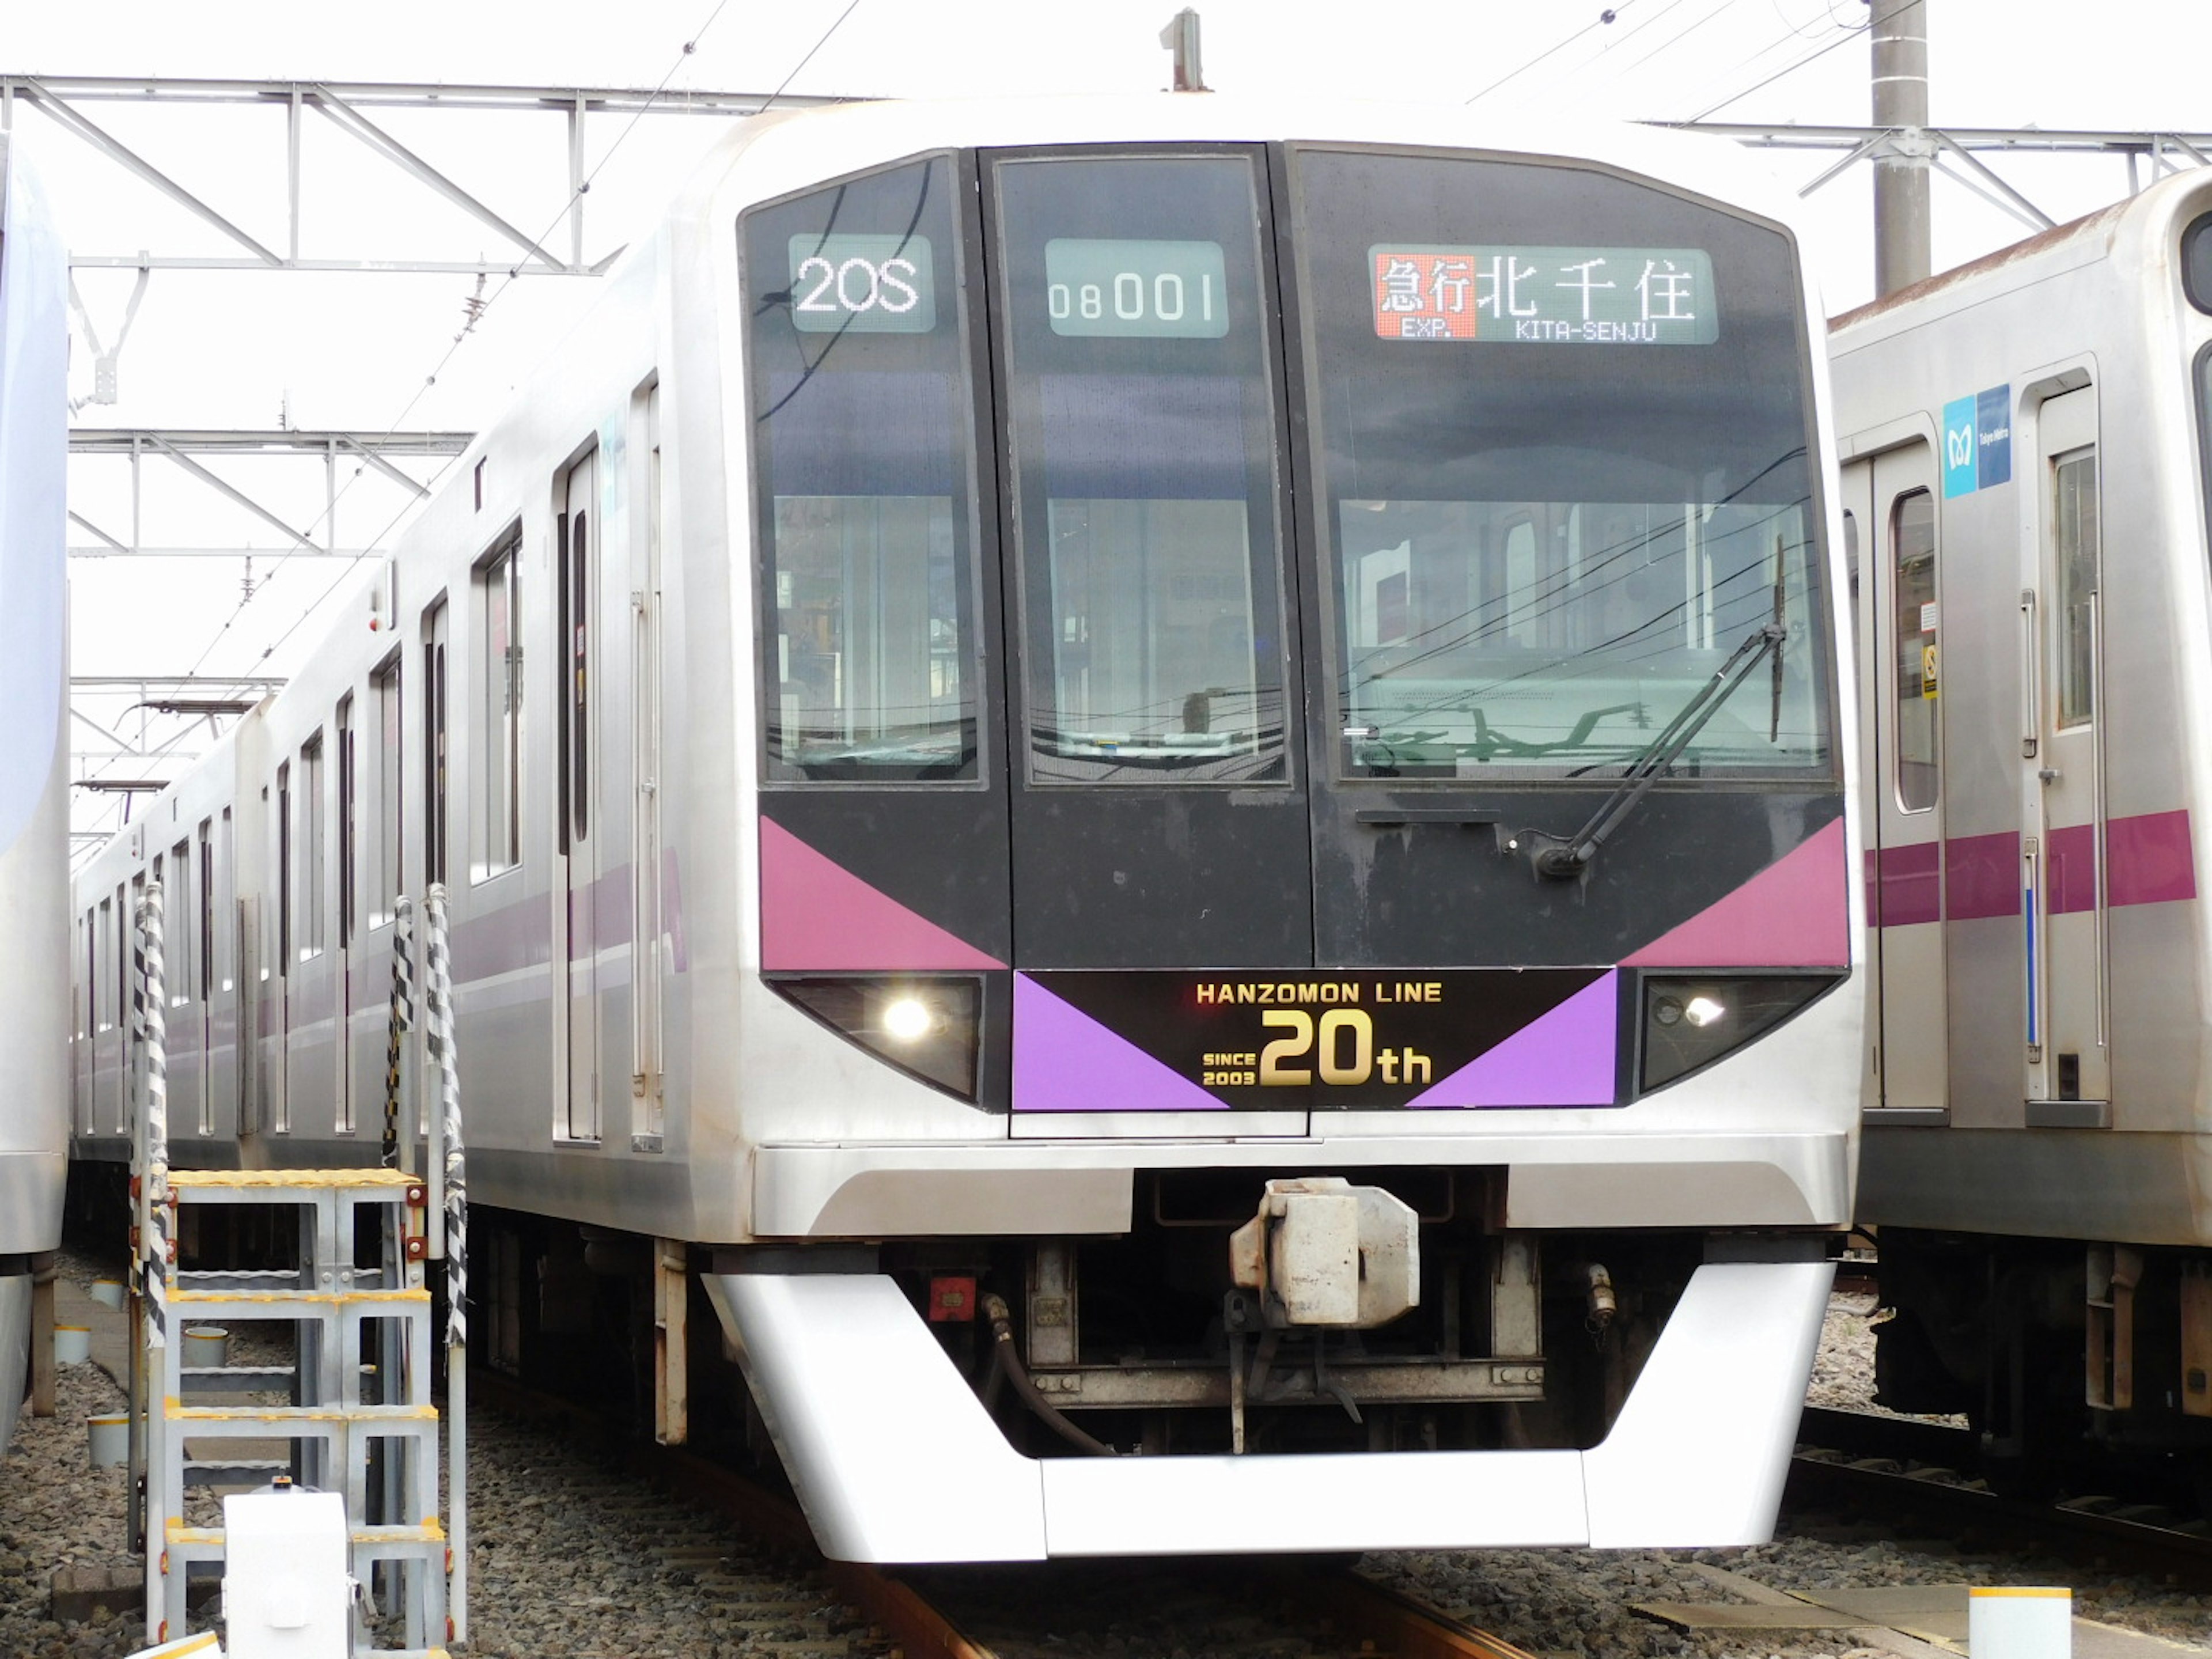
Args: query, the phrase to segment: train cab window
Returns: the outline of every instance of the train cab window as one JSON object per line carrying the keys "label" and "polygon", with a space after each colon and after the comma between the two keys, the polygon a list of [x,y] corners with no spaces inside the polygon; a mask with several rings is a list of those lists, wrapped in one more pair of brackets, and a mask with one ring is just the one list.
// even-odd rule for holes
{"label": "train cab window", "polygon": [[1824,618],[1799,276],[1790,242],[1765,225],[1595,170],[1480,160],[1300,149],[1291,157],[1322,532],[1321,587],[1340,726],[1337,767],[1351,779],[1616,779],[1732,659],[1739,677],[1674,764],[1677,775],[1832,775],[1832,648]]}
{"label": "train cab window", "polygon": [[479,707],[474,751],[483,757],[474,827],[474,875],[482,879],[514,867],[520,861],[520,707],[523,688],[519,580],[520,542],[519,531],[476,572],[478,623],[475,671]]}
{"label": "train cab window", "polygon": [[2100,555],[2097,476],[2094,449],[2084,449],[2057,458],[2053,464],[2053,524],[2058,593],[2057,725],[2062,729],[2087,725],[2094,718],[2095,690],[2094,619],[2099,583]]}
{"label": "train cab window", "polygon": [[1285,779],[1285,710],[1270,289],[1258,232],[1264,221],[1251,158],[1220,154],[1006,159],[995,166],[1007,446],[1012,455],[1030,775],[1036,782],[1242,783]]}
{"label": "train cab window", "polygon": [[1938,799],[1940,778],[1940,726],[1938,719],[1937,574],[1934,497],[1921,489],[1898,498],[1891,510],[1891,534],[1894,567],[1896,793],[1900,810],[1910,812],[1932,809]]}
{"label": "train cab window", "polygon": [[857,179],[749,213],[739,228],[747,286],[762,614],[769,617],[762,660],[767,775],[774,781],[939,781],[976,779],[975,593],[970,359],[953,162],[935,157]]}

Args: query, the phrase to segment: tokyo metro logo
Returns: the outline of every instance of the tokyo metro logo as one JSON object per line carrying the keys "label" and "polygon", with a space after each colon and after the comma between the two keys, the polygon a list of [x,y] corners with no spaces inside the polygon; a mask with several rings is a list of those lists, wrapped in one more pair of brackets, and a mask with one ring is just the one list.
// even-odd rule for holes
{"label": "tokyo metro logo", "polygon": [[1948,402],[1943,410],[1942,438],[1945,497],[1955,497],[2010,481],[2009,386],[2001,386]]}

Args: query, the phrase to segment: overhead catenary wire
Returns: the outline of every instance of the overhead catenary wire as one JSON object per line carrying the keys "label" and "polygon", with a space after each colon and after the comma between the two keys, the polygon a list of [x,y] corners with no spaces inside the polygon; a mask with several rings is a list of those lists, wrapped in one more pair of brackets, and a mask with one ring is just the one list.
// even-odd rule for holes
{"label": "overhead catenary wire", "polygon": [[1837,37],[1766,77],[1709,106],[1689,118],[1692,121],[1702,121],[1720,110],[1795,73],[1850,40],[1867,33],[1871,25],[1870,20],[1839,33]]}
{"label": "overhead catenary wire", "polygon": [[1582,39],[1595,29],[1612,24],[1623,13],[1637,3],[1638,0],[1620,0],[1620,3],[1602,9],[1590,23],[1556,43],[1464,100],[1470,106]]}
{"label": "overhead catenary wire", "polygon": [[[473,313],[469,326],[455,337],[407,406],[394,421],[392,429],[395,431],[415,405],[435,381],[436,376],[459,351],[478,320],[520,277],[520,268],[510,270],[501,286],[473,306]],[[576,197],[588,190],[591,183],[637,123],[661,95],[683,60],[680,55],[647,101],[636,111],[599,162],[553,219],[538,240],[542,240],[551,233]],[[284,644],[349,578],[364,553],[354,555],[334,579],[324,589],[275,640],[264,648],[257,663],[264,660]],[[850,0],[842,11],[823,33],[761,106],[763,113],[786,91],[798,75],[821,50],[860,3],[860,0]],[[698,40],[714,21],[728,2],[719,0],[713,11],[682,48],[684,56],[695,52]],[[380,546],[400,521],[416,507],[411,501],[402,507],[369,542],[370,548]],[[428,485],[433,490],[459,458],[450,456],[433,472]],[[226,630],[237,617],[234,611],[231,619],[223,625]],[[207,653],[204,653],[201,660],[204,661]]]}
{"label": "overhead catenary wire", "polygon": [[[726,9],[729,0],[719,0],[684,41],[665,72],[592,168],[559,206],[535,241],[542,244],[586,193],[642,119],[667,95],[669,85]],[[447,345],[422,382],[386,428],[386,436],[398,431],[493,307],[521,276],[519,262],[488,295],[479,288],[466,301],[467,322]],[[264,647],[256,660],[257,665],[272,655],[350,578],[368,550],[346,558],[340,572],[273,641]],[[196,659],[190,672],[195,675],[224,641],[270,577],[298,552],[296,546],[276,555],[256,589],[242,597]],[[763,103],[763,111],[779,97],[857,7],[860,0],[851,0]],[[308,526],[310,535],[328,520],[366,469],[357,469]],[[394,527],[416,507],[417,501],[408,501],[367,544],[370,550],[380,549]],[[453,466],[454,458],[449,458],[431,474],[425,489],[432,493]]]}

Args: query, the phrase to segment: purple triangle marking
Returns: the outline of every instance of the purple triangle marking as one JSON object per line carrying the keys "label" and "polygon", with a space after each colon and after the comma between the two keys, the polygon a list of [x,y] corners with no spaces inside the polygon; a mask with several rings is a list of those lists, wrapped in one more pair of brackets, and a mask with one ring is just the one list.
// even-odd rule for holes
{"label": "purple triangle marking", "polygon": [[1017,973],[1014,981],[1013,1040],[1013,1107],[1017,1111],[1225,1110],[1228,1105],[1044,988],[1028,975]]}
{"label": "purple triangle marking", "polygon": [[1407,1103],[1413,1108],[1609,1106],[1614,1103],[1618,970],[1608,970],[1595,981]]}

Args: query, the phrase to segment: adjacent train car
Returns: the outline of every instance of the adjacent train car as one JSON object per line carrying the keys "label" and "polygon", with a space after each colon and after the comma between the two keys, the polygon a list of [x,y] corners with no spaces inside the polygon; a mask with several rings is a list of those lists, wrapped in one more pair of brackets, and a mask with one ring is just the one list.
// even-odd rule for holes
{"label": "adjacent train car", "polygon": [[0,132],[0,933],[8,945],[0,954],[0,1452],[11,1436],[23,1394],[30,1337],[33,1273],[60,1243],[68,1127],[68,988],[60,969],[68,951],[69,917],[64,488],[68,443],[66,256],[48,208],[15,141]]}
{"label": "adjacent train car", "polygon": [[[77,1151],[112,1161],[131,1054],[117,1029],[133,885],[160,875],[173,921],[169,1114],[178,1162],[320,1164],[377,1155],[395,902],[447,888],[469,1137],[478,1362],[592,1377],[674,1435],[724,1409],[779,1454],[830,1553],[883,1561],[1516,1543],[1705,1544],[1768,1532],[1852,1188],[1863,1027],[1850,671],[1835,647],[1841,569],[1818,316],[1787,204],[1734,149],[1664,134],[1480,134],[1458,113],[1170,97],[851,107],[748,122],[617,272],[590,319],[477,444],[301,674],[83,872]],[[708,1343],[679,1341],[690,1294],[720,1325],[745,1381],[718,1405]]]}
{"label": "adjacent train car", "polygon": [[1884,1294],[1899,1313],[1882,1331],[1881,1397],[1905,1410],[1972,1412],[2001,1460],[2018,1468],[2084,1439],[2212,1457],[2212,941],[2198,826],[2212,801],[2212,563],[2208,563],[2206,439],[2212,429],[2212,173],[2194,173],[1838,319],[1832,337],[1847,526],[1856,548],[1875,1014],[1865,1060],[1870,1086],[1860,1215],[1880,1228]]}

